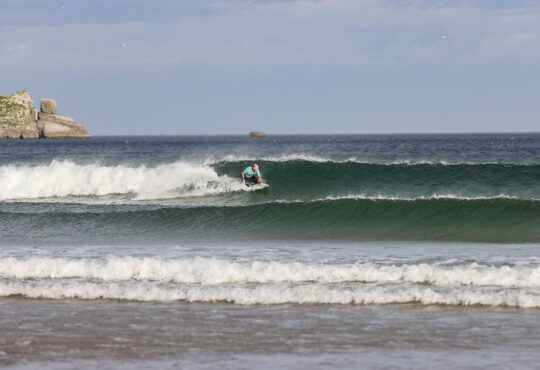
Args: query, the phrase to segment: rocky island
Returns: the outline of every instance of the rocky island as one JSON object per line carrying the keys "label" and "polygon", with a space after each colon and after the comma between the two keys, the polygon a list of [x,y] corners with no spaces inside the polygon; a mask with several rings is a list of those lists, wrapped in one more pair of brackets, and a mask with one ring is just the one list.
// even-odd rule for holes
{"label": "rocky island", "polygon": [[253,138],[267,138],[267,134],[265,132],[255,131],[251,131],[249,134],[250,137]]}
{"label": "rocky island", "polygon": [[42,99],[39,114],[27,91],[20,91],[8,97],[0,95],[0,139],[26,139],[49,138],[90,138],[91,136],[86,130],[83,125],[76,123],[72,118],[57,114],[57,104],[55,100],[51,99]]}

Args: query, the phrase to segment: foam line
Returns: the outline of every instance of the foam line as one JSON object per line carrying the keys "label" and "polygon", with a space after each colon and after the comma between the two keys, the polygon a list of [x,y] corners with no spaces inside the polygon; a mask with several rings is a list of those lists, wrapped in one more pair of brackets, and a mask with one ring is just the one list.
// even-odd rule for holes
{"label": "foam line", "polygon": [[311,284],[302,285],[276,284],[253,286],[213,286],[173,285],[150,283],[105,283],[66,281],[0,281],[0,297],[19,296],[34,299],[81,299],[85,300],[102,299],[113,299],[133,301],[158,302],[182,301],[189,302],[225,302],[244,305],[307,304],[349,304],[368,305],[413,303],[427,305],[446,305],[469,306],[473,305],[518,307],[525,308],[540,308],[540,295],[537,290],[480,288],[460,287],[456,288],[402,285],[368,285],[342,286]]}
{"label": "foam line", "polygon": [[540,267],[485,266],[474,263],[463,265],[449,266],[418,264],[395,266],[366,263],[331,265],[333,264],[309,264],[297,262],[290,263],[261,261],[245,262],[237,262],[211,258],[165,259],[154,258],[112,257],[105,259],[91,259],[36,258],[24,259],[9,257],[0,259],[0,278],[13,279],[63,279],[70,278],[97,279],[103,281],[148,281],[171,282],[179,284],[229,284],[304,283],[308,282],[325,283],[345,283],[350,282],[373,283],[403,283],[454,286],[488,286],[510,288],[517,287],[540,288]]}

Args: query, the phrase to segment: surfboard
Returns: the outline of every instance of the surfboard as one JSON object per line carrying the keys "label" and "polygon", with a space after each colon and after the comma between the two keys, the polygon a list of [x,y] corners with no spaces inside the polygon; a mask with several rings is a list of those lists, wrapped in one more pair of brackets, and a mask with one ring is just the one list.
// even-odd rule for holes
{"label": "surfboard", "polygon": [[257,184],[244,183],[243,185],[245,186],[246,190],[253,191],[261,190],[270,188],[269,187],[269,185],[265,183]]}

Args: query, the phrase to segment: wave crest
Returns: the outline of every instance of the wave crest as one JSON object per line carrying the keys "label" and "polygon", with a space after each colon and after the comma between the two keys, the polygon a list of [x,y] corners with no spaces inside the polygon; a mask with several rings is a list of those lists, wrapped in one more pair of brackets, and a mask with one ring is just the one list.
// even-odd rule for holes
{"label": "wave crest", "polygon": [[423,263],[410,265],[377,265],[370,263],[342,264],[310,264],[298,262],[289,263],[264,261],[240,262],[209,258],[170,259],[123,257],[110,257],[106,259],[82,259],[42,258],[20,259],[10,257],[0,259],[0,277],[10,279],[68,279],[77,278],[107,281],[148,281],[171,282],[179,284],[221,284],[314,283],[401,283],[464,286],[521,287],[540,288],[540,267],[530,267],[490,266],[474,263],[455,266],[433,265]]}
{"label": "wave crest", "polygon": [[226,192],[241,189],[240,182],[225,175],[218,175],[212,167],[204,165],[198,165],[181,162],[159,165],[155,167],[140,166],[134,167],[123,165],[107,166],[96,164],[78,164],[68,160],[53,160],[50,164],[33,166],[27,165],[5,165],[0,167],[0,181],[2,188],[0,195],[0,200],[14,200],[74,196],[101,196],[115,194],[132,195],[137,199],[157,199],[182,196],[199,196]]}
{"label": "wave crest", "polygon": [[67,299],[113,299],[133,301],[143,301],[226,302],[245,305],[260,304],[392,304],[411,303],[427,305],[477,305],[540,308],[540,267],[490,266],[473,263],[461,265],[432,265],[424,263],[398,266],[367,263],[334,265],[293,262],[289,263],[264,261],[238,262],[209,258],[176,259],[168,260],[154,258],[110,257],[106,259],[85,259],[73,260],[57,258],[38,258],[26,259],[8,258],[0,259],[0,297],[21,296],[28,298]]}

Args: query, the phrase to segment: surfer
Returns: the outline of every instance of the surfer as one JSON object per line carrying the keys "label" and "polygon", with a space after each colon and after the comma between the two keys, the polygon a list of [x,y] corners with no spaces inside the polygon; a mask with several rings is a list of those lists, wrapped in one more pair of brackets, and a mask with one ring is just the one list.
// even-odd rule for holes
{"label": "surfer", "polygon": [[253,166],[249,166],[244,169],[242,173],[242,183],[246,183],[246,185],[248,185],[261,184],[262,180],[261,173],[260,175],[259,166],[256,164],[251,165]]}

